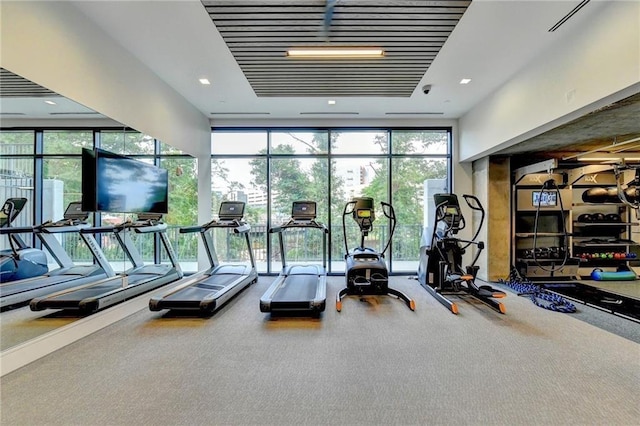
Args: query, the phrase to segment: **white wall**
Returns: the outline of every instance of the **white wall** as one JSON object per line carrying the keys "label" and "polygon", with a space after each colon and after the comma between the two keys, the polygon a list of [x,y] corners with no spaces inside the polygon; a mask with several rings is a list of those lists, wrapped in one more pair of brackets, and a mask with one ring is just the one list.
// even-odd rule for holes
{"label": "white wall", "polygon": [[210,127],[208,118],[188,102],[126,50],[88,20],[78,9],[68,2],[2,1],[0,7],[2,29],[0,65],[12,72],[50,89],[81,104],[134,129],[149,135],[193,155],[210,155]]}
{"label": "white wall", "polygon": [[[522,70],[512,79],[460,119],[459,125],[461,145],[459,155],[461,161],[471,161],[522,141],[611,103],[640,91],[640,1],[612,1],[601,7],[601,11],[566,37],[561,37],[557,43]],[[557,32],[569,30],[570,21]]]}

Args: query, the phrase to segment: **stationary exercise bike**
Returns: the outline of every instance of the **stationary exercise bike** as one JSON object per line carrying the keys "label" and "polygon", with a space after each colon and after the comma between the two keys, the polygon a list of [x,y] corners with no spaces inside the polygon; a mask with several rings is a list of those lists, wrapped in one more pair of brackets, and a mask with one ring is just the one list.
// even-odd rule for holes
{"label": "stationary exercise bike", "polygon": [[11,248],[0,251],[0,281],[2,283],[35,277],[40,276],[48,272],[47,258],[45,253],[41,250],[34,248],[28,247],[18,234],[26,232],[31,233],[34,229],[31,227],[11,227],[11,223],[16,219],[23,209],[27,201],[27,198],[8,198],[0,210],[0,234],[6,234]]}
{"label": "stationary exercise bike", "polygon": [[[503,315],[507,311],[503,304],[495,300],[506,296],[506,293],[487,285],[477,285],[475,281],[480,266],[475,265],[485,244],[477,239],[485,218],[485,212],[480,202],[474,195],[462,195],[471,210],[481,212],[481,219],[476,231],[471,240],[463,240],[456,237],[457,232],[465,228],[466,223],[461,211],[457,195],[448,193],[444,194],[434,194],[434,200],[436,205],[434,226],[430,245],[423,245],[420,250],[420,260],[418,272],[418,281],[426,290],[453,313],[458,314],[457,304],[445,296],[450,295],[464,296],[469,295],[492,307]],[[469,266],[463,269],[462,264],[462,258],[467,248],[472,245],[476,246],[477,250]]]}
{"label": "stationary exercise bike", "polygon": [[[372,229],[375,218],[374,201],[371,197],[360,197],[352,200],[345,205],[342,219],[345,247],[346,277],[346,287],[337,294],[336,305],[337,311],[341,311],[342,305],[341,299],[348,295],[362,296],[367,295],[393,295],[403,300],[411,310],[415,310],[415,302],[402,292],[388,287],[388,270],[384,258],[384,254],[390,245],[396,224],[396,216],[393,208],[389,203],[381,202],[383,213],[391,221],[391,231],[387,242],[382,252],[378,252],[371,248],[364,246],[366,237]],[[351,216],[355,220],[359,227],[361,235],[360,245],[352,250],[348,249],[346,222],[346,216]]]}

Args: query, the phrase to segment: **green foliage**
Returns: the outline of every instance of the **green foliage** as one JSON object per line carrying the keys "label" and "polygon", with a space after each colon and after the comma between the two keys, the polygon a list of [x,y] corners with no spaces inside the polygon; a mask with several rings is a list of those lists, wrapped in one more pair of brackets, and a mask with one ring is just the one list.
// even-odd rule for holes
{"label": "green foliage", "polygon": [[[409,224],[422,223],[423,215],[423,187],[425,179],[441,179],[447,177],[447,162],[442,159],[432,159],[421,157],[410,157],[418,152],[427,152],[430,146],[442,142],[443,134],[428,132],[394,133],[393,146],[393,151],[409,155],[407,158],[393,158],[392,174],[391,201],[395,211],[398,224]],[[375,172],[375,176],[371,182],[363,191],[363,195],[374,198],[376,202],[388,200],[387,189],[388,173],[387,159],[379,159],[372,168]],[[376,142],[387,149],[388,139],[378,137]]]}

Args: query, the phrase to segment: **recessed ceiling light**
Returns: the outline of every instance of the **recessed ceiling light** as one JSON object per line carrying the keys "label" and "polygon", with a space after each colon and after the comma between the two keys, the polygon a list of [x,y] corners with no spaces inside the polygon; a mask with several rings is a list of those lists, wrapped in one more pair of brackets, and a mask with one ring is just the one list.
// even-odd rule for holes
{"label": "recessed ceiling light", "polygon": [[384,50],[377,48],[302,48],[298,49],[289,49],[287,52],[287,56],[291,57],[314,58],[379,58],[384,56]]}
{"label": "recessed ceiling light", "polygon": [[462,80],[461,78],[460,84],[467,84],[471,82],[471,79],[469,78],[463,78]]}
{"label": "recessed ceiling light", "polygon": [[336,103],[336,101],[334,100],[328,100],[328,105],[335,105]]}
{"label": "recessed ceiling light", "polygon": [[210,85],[210,81],[206,78],[200,78],[199,81],[202,85]]}
{"label": "recessed ceiling light", "polygon": [[50,105],[55,105],[57,104],[53,101],[49,100],[45,100],[44,102]]}

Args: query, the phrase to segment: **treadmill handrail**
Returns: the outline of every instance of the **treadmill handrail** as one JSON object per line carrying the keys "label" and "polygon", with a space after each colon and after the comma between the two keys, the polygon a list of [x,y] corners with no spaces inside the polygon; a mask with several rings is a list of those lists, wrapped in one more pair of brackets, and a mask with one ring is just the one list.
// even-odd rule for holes
{"label": "treadmill handrail", "polygon": [[124,231],[125,229],[129,229],[133,230],[137,233],[152,233],[165,232],[167,228],[166,224],[162,222],[142,221],[126,221],[122,223],[114,226],[114,232],[118,233]]}
{"label": "treadmill handrail", "polygon": [[57,233],[64,233],[79,232],[83,229],[90,227],[90,223],[82,222],[81,223],[62,225],[63,224],[42,226],[35,228],[35,232],[39,232],[52,234]]}
{"label": "treadmill handrail", "polygon": [[277,233],[279,237],[279,245],[283,271],[287,268],[284,239],[283,234],[286,229],[297,228],[306,228],[319,229],[322,231],[323,241],[323,259],[322,266],[326,271],[327,263],[327,236],[329,232],[328,228],[323,224],[314,220],[304,221],[296,221],[292,219],[290,221],[280,226],[270,228],[268,233]]}
{"label": "treadmill handrail", "polygon": [[329,232],[327,227],[322,223],[316,221],[312,219],[310,220],[293,220],[293,219],[281,225],[273,227],[269,229],[269,233],[277,233],[281,232],[286,229],[293,228],[309,228],[322,229],[325,234]]}
{"label": "treadmill handrail", "polygon": [[179,229],[179,233],[189,233],[198,232],[203,233],[210,229],[215,228],[234,228],[234,232],[239,234],[248,232],[251,230],[251,226],[243,221],[239,221],[235,220],[225,221],[214,220],[202,225],[183,227]]}
{"label": "treadmill handrail", "polygon": [[0,228],[0,235],[11,234],[26,233],[30,233],[34,232],[35,228],[36,227],[30,226],[25,226],[21,227]]}
{"label": "treadmill handrail", "polygon": [[101,233],[114,232],[116,227],[112,226],[101,226],[99,227],[92,227],[81,229],[80,232],[82,234],[96,234]]}

